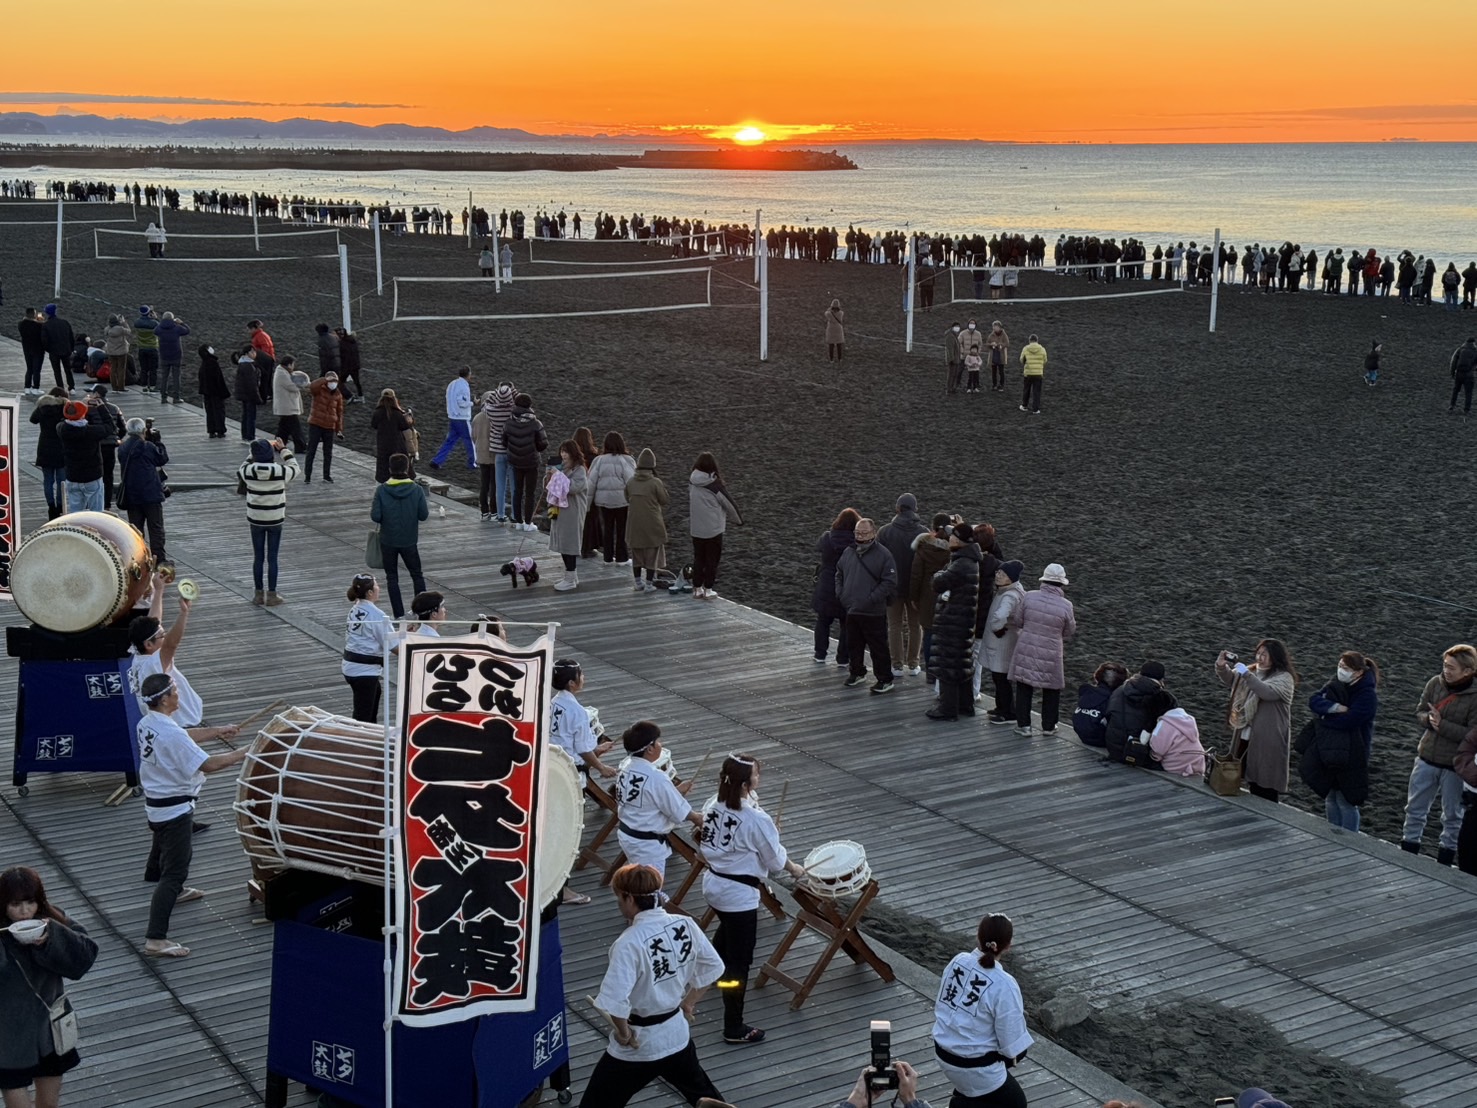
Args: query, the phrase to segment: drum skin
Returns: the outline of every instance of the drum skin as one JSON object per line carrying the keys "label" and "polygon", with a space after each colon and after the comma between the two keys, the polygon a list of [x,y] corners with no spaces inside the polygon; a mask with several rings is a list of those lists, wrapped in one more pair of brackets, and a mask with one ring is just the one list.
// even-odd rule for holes
{"label": "drum skin", "polygon": [[144,537],[127,522],[103,512],[68,513],[38,528],[19,546],[12,565],[11,590],[19,610],[33,623],[56,632],[77,633],[108,624],[131,611],[150,590],[152,561]]}

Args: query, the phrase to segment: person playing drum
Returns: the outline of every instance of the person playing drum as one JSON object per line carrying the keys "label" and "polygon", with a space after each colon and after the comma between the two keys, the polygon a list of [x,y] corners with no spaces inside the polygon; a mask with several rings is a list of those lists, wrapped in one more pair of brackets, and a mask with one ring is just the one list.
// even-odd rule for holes
{"label": "person playing drum", "polygon": [[174,904],[202,899],[204,892],[186,886],[192,854],[193,816],[198,795],[206,775],[242,764],[248,753],[245,747],[209,756],[196,743],[210,739],[235,737],[239,730],[236,726],[184,728],[180,722],[181,694],[177,680],[166,673],[153,673],[142,681],[141,697],[148,710],[137,726],[140,783],[144,791],[146,812],[153,838],[144,880],[157,882],[151,902],[144,952],[151,957],[183,958],[190,953],[188,948],[167,938]]}
{"label": "person playing drum", "polygon": [[982,918],[977,931],[977,949],[956,955],[944,971],[935,1007],[935,1021],[932,1032],[940,1068],[956,1091],[950,1102],[954,1108],[1026,1108],[1025,1093],[1008,1070],[1023,1059],[1033,1040],[1026,1027],[1021,992],[1015,979],[998,964],[1013,940],[1013,923],[1006,915],[992,914]]}
{"label": "person playing drum", "polygon": [[724,1040],[729,1043],[759,1043],[766,1033],[744,1023],[745,993],[756,941],[758,912],[763,879],[782,870],[798,877],[806,871],[788,858],[772,818],[759,805],[755,795],[760,777],[760,762],[748,754],[732,753],[722,763],[716,797],[704,807],[700,846],[708,867],[703,874],[703,896],[718,915],[719,925],[714,942],[726,966],[718,985],[724,1004]]}
{"label": "person playing drum", "polygon": [[651,866],[628,864],[616,870],[610,885],[628,925],[610,948],[609,965],[595,1001],[614,1026],[606,1049],[592,1071],[580,1104],[582,1108],[622,1108],[642,1089],[657,1077],[668,1081],[690,1105],[702,1098],[724,1099],[700,1065],[688,1026],[702,993],[722,975],[722,962],[709,940],[690,917],[668,914],[661,906],[662,875]]}
{"label": "person playing drum", "polygon": [[650,866],[664,877],[665,863],[671,852],[667,841],[671,830],[686,820],[700,831],[703,817],[694,811],[686,798],[693,782],[678,786],[654,765],[662,753],[661,732],[656,723],[642,719],[628,728],[622,736],[622,745],[630,757],[617,777],[618,842],[629,861]]}
{"label": "person playing drum", "polygon": [[443,594],[435,591],[425,591],[415,595],[410,604],[413,620],[406,629],[413,633],[434,637],[440,637],[440,625],[445,621],[447,614]]}
{"label": "person playing drum", "polygon": [[341,670],[351,689],[353,701],[352,718],[360,722],[379,722],[383,683],[383,660],[387,649],[393,649],[399,638],[389,619],[376,603],[380,594],[378,582],[372,573],[359,573],[354,576],[346,596],[351,605],[347,615],[345,645]]}
{"label": "person playing drum", "polygon": [[592,720],[590,711],[579,702],[577,695],[583,690],[585,681],[580,664],[575,659],[563,658],[555,661],[552,673],[552,685],[556,691],[550,709],[550,739],[573,760],[579,772],[582,786],[586,784],[591,770],[606,779],[616,777],[618,770],[601,760],[601,756],[613,748],[613,741],[603,739]]}
{"label": "person playing drum", "polygon": [[130,652],[133,657],[129,672],[130,689],[139,698],[141,713],[150,711],[141,693],[143,682],[151,675],[164,674],[171,678],[178,689],[179,703],[176,721],[183,728],[199,727],[203,719],[203,702],[176,665],[177,653],[186,629],[192,602],[181,595],[179,599],[179,613],[173,625],[166,632],[162,625],[163,604],[168,578],[156,571],[153,576],[152,596],[147,614],[135,617],[129,624]]}

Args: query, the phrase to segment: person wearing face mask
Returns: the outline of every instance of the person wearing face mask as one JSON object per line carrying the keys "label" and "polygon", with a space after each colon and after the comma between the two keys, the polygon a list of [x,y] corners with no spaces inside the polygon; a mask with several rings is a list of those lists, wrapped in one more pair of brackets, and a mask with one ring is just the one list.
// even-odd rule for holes
{"label": "person wearing face mask", "polygon": [[1372,753],[1374,721],[1378,706],[1379,673],[1374,661],[1355,651],[1345,651],[1338,659],[1335,678],[1309,699],[1309,707],[1315,717],[1298,737],[1299,773],[1306,784],[1325,800],[1325,812],[1328,823],[1352,832],[1360,829],[1360,806],[1368,797],[1368,768]]}
{"label": "person wearing face mask", "polygon": [[1288,788],[1290,749],[1290,711],[1298,676],[1285,644],[1275,639],[1263,639],[1256,647],[1254,665],[1250,667],[1224,650],[1217,657],[1215,667],[1217,677],[1230,691],[1229,720],[1233,735],[1233,755],[1244,755],[1244,776],[1251,795],[1275,803]]}
{"label": "person wearing face mask", "polygon": [[992,391],[1005,391],[1005,367],[1009,358],[1010,340],[1000,320],[992,321],[990,333],[986,337],[986,344],[989,354],[989,362],[991,371]]}
{"label": "person wearing face mask", "polygon": [[977,393],[980,388],[980,368],[983,362],[984,336],[978,329],[976,320],[970,318],[959,338],[963,362],[968,374],[965,389],[966,393]]}
{"label": "person wearing face mask", "polygon": [[948,374],[946,384],[946,395],[952,395],[958,392],[962,384],[963,366],[960,336],[962,328],[956,320],[945,335],[944,345]]}
{"label": "person wearing face mask", "polygon": [[330,471],[335,437],[343,434],[344,399],[340,393],[338,376],[335,371],[330,371],[309,386],[311,397],[311,413],[309,418],[308,445],[303,470],[305,484],[311,482],[313,465],[319,445],[323,448],[323,482],[333,483]]}
{"label": "person wearing face mask", "polygon": [[1423,728],[1410,778],[1401,848],[1410,853],[1419,853],[1429,810],[1439,791],[1442,806],[1442,826],[1437,857],[1439,864],[1450,865],[1455,859],[1463,820],[1463,785],[1454,768],[1456,755],[1471,728],[1477,727],[1477,646],[1459,643],[1444,652],[1441,672],[1426,683],[1416,715]]}

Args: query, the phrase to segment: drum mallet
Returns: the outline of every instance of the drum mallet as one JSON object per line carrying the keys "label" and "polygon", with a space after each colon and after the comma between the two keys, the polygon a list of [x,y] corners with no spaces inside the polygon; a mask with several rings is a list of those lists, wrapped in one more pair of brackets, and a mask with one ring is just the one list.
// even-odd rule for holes
{"label": "drum mallet", "polygon": [[783,782],[780,796],[773,819],[777,831],[782,826],[784,809],[790,782],[788,778]]}

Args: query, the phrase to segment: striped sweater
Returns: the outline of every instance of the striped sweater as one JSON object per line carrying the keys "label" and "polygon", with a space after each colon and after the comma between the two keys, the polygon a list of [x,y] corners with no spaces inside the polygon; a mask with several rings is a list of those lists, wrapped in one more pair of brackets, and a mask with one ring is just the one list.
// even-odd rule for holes
{"label": "striped sweater", "polygon": [[247,460],[239,469],[237,474],[246,487],[247,518],[249,523],[260,526],[279,526],[284,522],[286,511],[286,486],[299,472],[290,449],[283,449],[279,461],[260,463]]}

